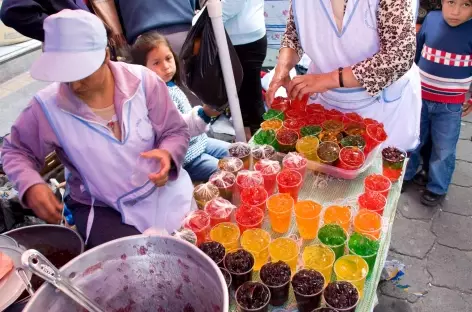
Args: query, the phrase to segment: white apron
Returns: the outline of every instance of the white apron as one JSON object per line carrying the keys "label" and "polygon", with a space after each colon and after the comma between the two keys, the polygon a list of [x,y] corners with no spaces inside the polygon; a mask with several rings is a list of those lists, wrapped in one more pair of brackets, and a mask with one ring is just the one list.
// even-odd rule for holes
{"label": "white apron", "polygon": [[[345,13],[342,22],[342,30],[338,30],[332,7],[331,0],[293,0],[292,5],[297,31],[304,51],[312,61],[307,74],[327,73],[342,67],[349,67],[376,54],[380,47],[379,37],[377,31],[377,18],[378,0],[348,0]],[[320,103],[329,109],[337,109],[344,112],[358,112],[361,116],[372,118],[384,123],[388,135],[388,139],[385,145],[392,145],[407,150],[415,148],[419,142],[419,130],[421,110],[421,86],[418,66],[415,65],[402,77],[375,97],[370,96],[364,88],[341,88],[310,96],[310,103]],[[413,0],[413,8],[415,17],[417,10],[417,0]]]}
{"label": "white apron", "polygon": [[[82,118],[62,110],[57,105],[57,89],[48,88],[40,92],[36,97],[40,104],[62,147],[73,165],[79,172],[84,183],[83,191],[88,192],[92,199],[92,206],[87,225],[87,240],[90,233],[94,216],[93,202],[97,200],[104,203],[120,212],[124,223],[134,226],[141,232],[151,227],[162,228],[170,232],[180,227],[181,222],[185,215],[191,208],[193,200],[192,195],[193,185],[187,172],[181,168],[179,177],[173,181],[169,181],[165,186],[157,188],[150,180],[138,187],[132,184],[131,177],[141,152],[149,151],[155,148],[155,138],[156,134],[149,120],[143,84],[133,97],[123,105],[122,118],[122,128],[123,140],[119,142],[105,126]],[[142,73],[133,73],[140,78]]]}

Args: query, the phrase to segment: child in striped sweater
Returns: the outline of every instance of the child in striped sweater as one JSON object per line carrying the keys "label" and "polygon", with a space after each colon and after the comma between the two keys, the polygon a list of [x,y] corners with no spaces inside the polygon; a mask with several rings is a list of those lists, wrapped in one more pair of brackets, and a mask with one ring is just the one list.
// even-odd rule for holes
{"label": "child in striped sweater", "polygon": [[132,48],[132,52],[133,62],[147,67],[153,71],[163,80],[167,83],[168,88],[171,98],[183,116],[189,127],[190,134],[191,138],[189,144],[189,148],[185,157],[183,166],[190,176],[193,181],[207,181],[211,175],[217,170],[218,160],[228,155],[228,151],[229,143],[211,138],[206,135],[210,125],[220,114],[207,105],[192,107],[183,91],[179,87],[180,83],[180,76],[178,58],[172,50],[166,38],[154,30],[138,37]]}
{"label": "child in striped sweater", "polygon": [[428,14],[417,36],[417,47],[416,62],[419,66],[422,82],[422,91],[423,103],[421,121],[420,145],[411,154],[405,177],[405,187],[414,177],[420,164],[420,149],[430,134],[432,142],[432,151],[429,164],[428,183],[421,199],[422,203],[428,206],[434,207],[446,196],[455,166],[456,147],[460,133],[461,117],[471,113],[471,101],[466,102],[466,95],[471,85],[472,79],[472,0],[442,0],[442,11],[433,11]]}

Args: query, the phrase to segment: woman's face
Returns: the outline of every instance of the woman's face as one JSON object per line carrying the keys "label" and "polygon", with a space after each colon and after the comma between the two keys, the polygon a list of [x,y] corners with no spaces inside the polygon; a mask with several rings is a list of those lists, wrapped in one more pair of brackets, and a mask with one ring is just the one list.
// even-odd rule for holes
{"label": "woman's face", "polygon": [[172,80],[176,72],[176,65],[173,54],[169,48],[166,44],[161,44],[149,52],[147,58],[146,67],[150,69],[155,72],[158,76],[166,82],[168,82]]}
{"label": "woman's face", "polygon": [[91,75],[83,79],[69,83],[70,88],[76,95],[81,96],[86,96],[92,93],[97,92],[102,90],[105,82],[107,71],[107,63],[110,57],[108,50],[107,50],[104,62],[97,71],[96,71]]}
{"label": "woman's face", "polygon": [[444,18],[451,27],[455,27],[460,25],[466,22],[472,18],[472,0],[443,0],[443,8],[442,10]]}

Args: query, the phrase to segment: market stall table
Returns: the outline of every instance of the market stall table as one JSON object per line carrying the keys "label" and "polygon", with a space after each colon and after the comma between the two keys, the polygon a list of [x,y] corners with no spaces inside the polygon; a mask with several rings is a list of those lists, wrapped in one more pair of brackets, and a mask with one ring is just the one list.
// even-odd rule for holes
{"label": "market stall table", "polygon": [[[364,193],[364,178],[373,173],[382,174],[382,159],[380,153],[375,159],[371,167],[356,178],[357,179],[349,180],[338,179],[311,171],[308,171],[303,185],[298,196],[300,200],[311,200],[321,204],[323,207],[322,215],[327,207],[334,205],[342,205],[351,206],[353,210],[353,214],[357,213],[358,207],[357,201],[360,194]],[[377,302],[377,297],[376,292],[377,288],[388,252],[391,238],[391,233],[396,211],[397,204],[400,196],[402,177],[398,182],[393,184],[388,197],[388,201],[383,214],[383,222],[377,259],[373,271],[366,280],[363,298],[360,302],[356,311],[361,312],[372,312]],[[283,234],[277,233],[272,230],[267,213],[264,219],[262,228],[269,232],[273,240],[280,237],[300,237],[297,227],[294,212],[288,232]],[[280,307],[269,306],[269,311],[296,311],[297,307],[293,291],[291,288],[289,299],[286,304]],[[316,239],[299,241],[302,245],[301,252],[304,247],[320,242]],[[237,311],[233,293],[230,294],[231,302],[230,311]],[[302,268],[303,264],[300,252],[298,263],[298,269]],[[253,272],[253,280],[259,281],[259,272]],[[351,223],[350,233],[352,233],[353,228]]]}

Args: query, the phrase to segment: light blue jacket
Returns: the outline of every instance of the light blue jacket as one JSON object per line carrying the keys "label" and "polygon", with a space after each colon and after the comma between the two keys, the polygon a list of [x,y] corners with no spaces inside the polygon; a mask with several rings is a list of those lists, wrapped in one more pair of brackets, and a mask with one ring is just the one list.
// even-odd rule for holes
{"label": "light blue jacket", "polygon": [[235,45],[241,45],[251,43],[260,39],[263,38],[266,33],[264,13],[264,0],[222,0],[223,20],[226,30],[234,46]]}

